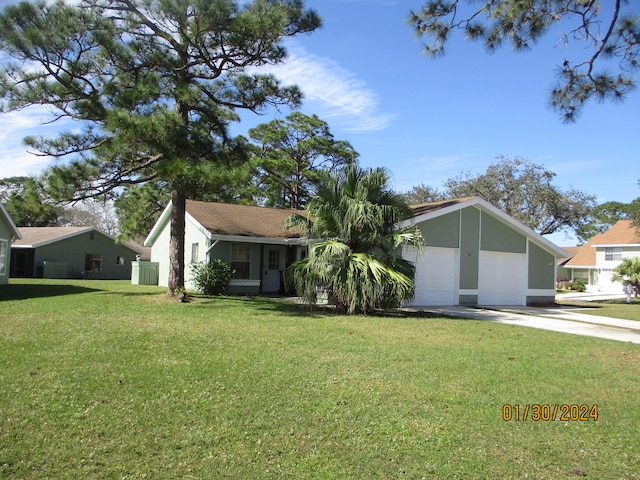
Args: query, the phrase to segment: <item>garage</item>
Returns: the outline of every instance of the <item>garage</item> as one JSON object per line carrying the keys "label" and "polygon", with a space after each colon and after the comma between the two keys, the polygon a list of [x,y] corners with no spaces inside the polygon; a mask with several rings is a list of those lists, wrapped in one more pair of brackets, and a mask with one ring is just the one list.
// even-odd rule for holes
{"label": "garage", "polygon": [[416,267],[415,282],[415,296],[411,306],[428,306],[451,305],[456,304],[458,270],[457,249],[428,247],[418,253],[415,249],[408,250],[405,254],[405,258],[415,263]]}
{"label": "garage", "polygon": [[513,253],[485,251],[480,251],[479,262],[478,305],[523,305],[523,283],[526,278],[526,255]]}

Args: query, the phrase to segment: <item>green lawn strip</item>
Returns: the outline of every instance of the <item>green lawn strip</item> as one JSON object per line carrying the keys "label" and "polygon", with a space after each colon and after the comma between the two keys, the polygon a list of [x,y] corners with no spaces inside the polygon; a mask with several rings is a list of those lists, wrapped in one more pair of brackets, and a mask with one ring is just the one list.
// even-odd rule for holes
{"label": "green lawn strip", "polygon": [[[196,298],[188,305],[167,300],[162,288],[129,285],[125,282],[69,282],[56,286],[54,281],[32,280],[0,288],[0,382],[0,478],[526,478],[571,478],[585,474],[592,478],[633,478],[640,469],[639,367],[640,348],[636,345],[478,321],[411,317],[345,316],[307,310],[275,300],[256,298]],[[598,404],[599,421],[503,421],[503,404],[526,406],[534,404]]]}
{"label": "green lawn strip", "polygon": [[631,303],[627,303],[626,298],[619,298],[617,299],[583,302],[575,300],[564,300],[558,301],[558,304],[575,308],[577,312],[592,315],[640,321],[640,299],[632,298]]}

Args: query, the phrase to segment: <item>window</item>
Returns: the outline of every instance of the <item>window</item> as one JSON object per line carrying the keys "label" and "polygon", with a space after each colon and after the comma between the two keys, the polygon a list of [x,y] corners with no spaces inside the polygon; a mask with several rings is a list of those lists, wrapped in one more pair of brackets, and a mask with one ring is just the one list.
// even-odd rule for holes
{"label": "window", "polygon": [[6,269],[8,250],[8,241],[6,240],[0,240],[0,275],[6,275]]}
{"label": "window", "polygon": [[195,263],[198,262],[199,252],[199,244],[197,243],[193,243],[191,247],[191,263]]}
{"label": "window", "polygon": [[621,261],[622,259],[622,248],[620,247],[606,247],[605,250],[605,261]]}
{"label": "window", "polygon": [[268,269],[271,270],[279,270],[280,268],[280,251],[278,250],[269,250],[268,253]]}
{"label": "window", "polygon": [[91,254],[87,254],[85,258],[85,271],[96,272],[102,272],[102,255]]}
{"label": "window", "polygon": [[234,271],[232,278],[235,279],[250,279],[250,274],[251,250],[251,245],[247,244],[237,244],[233,243],[231,247],[231,266]]}
{"label": "window", "polygon": [[587,270],[573,270],[572,279],[573,280],[581,279],[587,281],[589,280],[589,271]]}
{"label": "window", "polygon": [[117,256],[116,259],[116,265],[119,266],[124,266],[125,262],[124,257],[120,256]]}

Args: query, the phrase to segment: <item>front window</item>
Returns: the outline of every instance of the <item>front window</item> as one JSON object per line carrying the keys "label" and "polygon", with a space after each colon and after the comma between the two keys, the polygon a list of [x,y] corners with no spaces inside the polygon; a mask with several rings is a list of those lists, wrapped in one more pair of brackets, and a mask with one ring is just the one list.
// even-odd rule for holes
{"label": "front window", "polygon": [[0,240],[0,275],[5,275],[6,273],[6,267],[8,251],[8,241],[6,240]]}
{"label": "front window", "polygon": [[119,266],[124,266],[125,262],[125,261],[124,257],[120,256],[116,256],[116,265]]}
{"label": "front window", "polygon": [[232,278],[235,279],[250,279],[250,273],[251,251],[251,245],[247,244],[232,244],[231,249],[231,266],[234,271]]}
{"label": "front window", "polygon": [[605,250],[605,261],[621,261],[622,259],[622,248],[618,247],[606,247]]}
{"label": "front window", "polygon": [[85,270],[92,272],[102,272],[102,255],[92,254],[87,254],[85,260]]}
{"label": "front window", "polygon": [[196,263],[198,262],[199,252],[199,243],[193,243],[191,247],[191,263]]}
{"label": "front window", "polygon": [[268,269],[271,270],[279,270],[280,268],[280,251],[278,250],[269,250],[268,253]]}

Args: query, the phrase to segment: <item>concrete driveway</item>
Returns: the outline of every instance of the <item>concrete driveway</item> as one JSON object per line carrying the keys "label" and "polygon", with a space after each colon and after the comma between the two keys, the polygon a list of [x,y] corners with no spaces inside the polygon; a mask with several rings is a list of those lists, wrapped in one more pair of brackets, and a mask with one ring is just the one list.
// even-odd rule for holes
{"label": "concrete driveway", "polygon": [[[574,307],[552,307],[546,308],[511,306],[472,307],[454,306],[417,308],[409,309],[433,312],[439,315],[490,321],[501,323],[549,330],[571,334],[582,335],[640,344],[640,322],[583,314]],[[587,299],[586,295],[581,297],[581,300]]]}

